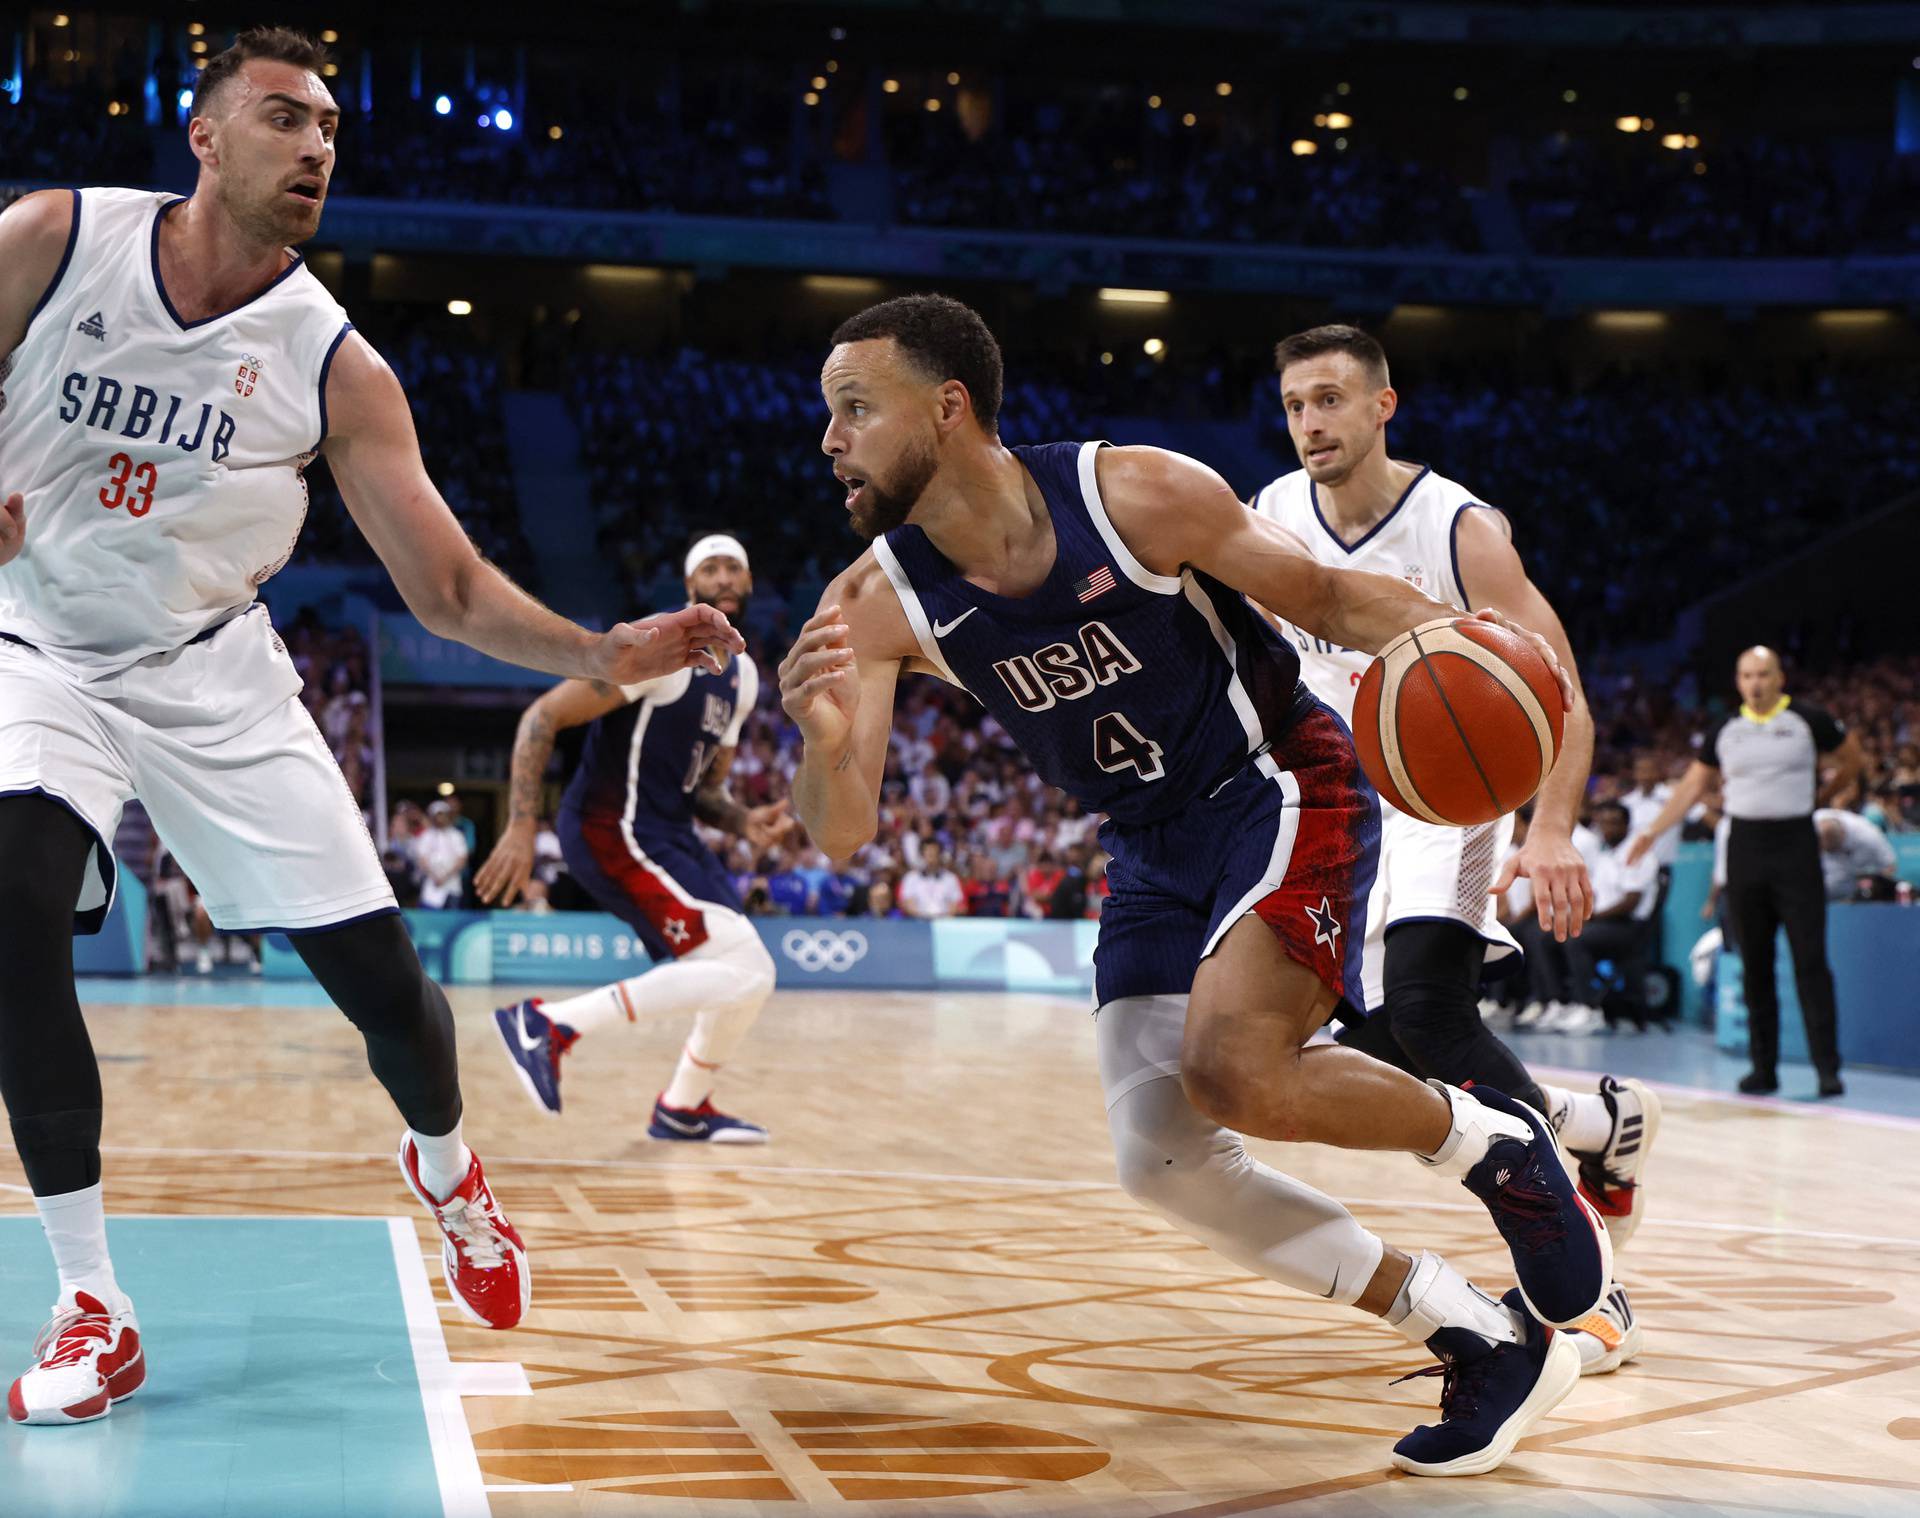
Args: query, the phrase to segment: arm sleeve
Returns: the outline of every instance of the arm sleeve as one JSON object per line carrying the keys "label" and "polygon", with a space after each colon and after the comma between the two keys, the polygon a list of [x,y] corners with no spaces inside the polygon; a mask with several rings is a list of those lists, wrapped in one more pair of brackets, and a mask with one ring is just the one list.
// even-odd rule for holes
{"label": "arm sleeve", "polygon": [[1727,723],[1723,720],[1704,735],[1695,756],[1700,762],[1716,769],[1720,768],[1720,760],[1717,748],[1718,740]]}
{"label": "arm sleeve", "polygon": [[738,694],[731,721],[720,741],[723,748],[737,747],[743,728],[757,703],[759,691],[759,679],[756,665],[748,655],[743,652],[734,656],[739,664]]}
{"label": "arm sleeve", "polygon": [[1798,712],[1807,723],[1811,731],[1817,750],[1822,753],[1829,753],[1841,746],[1846,736],[1846,729],[1843,723],[1821,708],[1795,702],[1792,709]]}

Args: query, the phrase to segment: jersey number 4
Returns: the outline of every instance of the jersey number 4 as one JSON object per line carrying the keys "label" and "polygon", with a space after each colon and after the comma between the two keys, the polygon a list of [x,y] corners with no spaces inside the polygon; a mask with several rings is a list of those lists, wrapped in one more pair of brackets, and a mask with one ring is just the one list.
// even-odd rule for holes
{"label": "jersey number 4", "polygon": [[1143,782],[1163,778],[1162,746],[1142,735],[1122,713],[1108,712],[1097,717],[1093,726],[1094,761],[1104,771],[1114,774],[1132,768]]}
{"label": "jersey number 4", "polygon": [[97,493],[102,506],[110,510],[125,506],[130,517],[143,518],[152,508],[157,476],[155,465],[146,460],[136,466],[126,453],[115,453],[109,461],[112,472],[106,485]]}

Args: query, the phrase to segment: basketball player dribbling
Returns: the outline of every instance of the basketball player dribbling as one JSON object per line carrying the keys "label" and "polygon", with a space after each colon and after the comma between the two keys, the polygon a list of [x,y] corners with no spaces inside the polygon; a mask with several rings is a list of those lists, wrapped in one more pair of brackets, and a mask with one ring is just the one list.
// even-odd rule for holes
{"label": "basketball player dribbling", "polygon": [[[531,875],[541,782],[559,729],[589,724],[580,763],[561,805],[557,828],[569,872],[604,908],[627,923],[660,964],[653,970],[559,1002],[525,1001],[495,1012],[497,1032],[527,1091],[546,1112],[560,1113],[560,1062],[584,1035],[639,1018],[692,1017],[694,1026],[668,1084],[655,1101],[648,1136],[669,1142],[760,1143],[767,1139],[765,1127],[714,1109],[711,1098],[717,1073],[739,1045],[775,987],[775,964],[746,917],[727,872],[693,830],[696,818],[766,850],[794,827],[785,800],[748,809],[726,787],[742,729],[757,700],[761,682],[754,662],[742,652],[721,672],[691,669],[632,686],[569,679],[540,698],[521,719],[511,761],[512,821],[475,880],[481,900],[508,907]],[[689,548],[682,571],[690,604],[712,605],[733,619],[742,616],[753,584],[745,547],[729,534],[706,534]]]}
{"label": "basketball player dribbling", "polygon": [[[1249,597],[1344,645],[1372,649],[1446,611],[1401,579],[1320,565],[1197,462],[1162,450],[1069,443],[1006,449],[996,434],[1003,377],[998,346],[976,312],[942,296],[885,301],[840,326],[821,378],[831,418],[823,439],[854,526],[873,546],[831,585],[779,670],[783,704],[805,741],[792,793],[799,818],[828,855],[845,858],[874,835],[897,679],[904,669],[933,673],[973,693],[1047,780],[1109,818],[1100,839],[1112,859],[1096,957],[1097,1047],[1121,1182],[1132,1195],[1249,1271],[1378,1316],[1440,1359],[1442,1420],[1400,1440],[1393,1461],[1417,1474],[1462,1475],[1489,1470],[1578,1381],[1578,1352],[1552,1329],[1593,1311],[1610,1275],[1610,1248],[1542,1117],[1500,1093],[1430,1084],[1337,1043],[1307,1047],[1311,1033],[1359,996],[1360,942],[1379,826],[1377,804],[1342,721],[1301,686],[1296,655],[1249,605]],[[1250,1159],[1238,1135],[1411,1153],[1485,1202],[1511,1252],[1521,1287],[1496,1302],[1431,1251],[1410,1255],[1382,1242],[1333,1199]]]}
{"label": "basketball player dribbling", "polygon": [[[1496,914],[1496,902],[1519,872],[1531,878],[1540,924],[1562,941],[1579,934],[1593,903],[1585,863],[1571,841],[1591,763],[1594,727],[1561,621],[1521,565],[1506,517],[1430,467],[1390,458],[1385,435],[1398,399],[1378,340],[1351,326],[1331,325],[1292,335],[1275,349],[1282,401],[1301,468],[1266,485],[1250,503],[1322,563],[1403,577],[1463,613],[1490,606],[1543,632],[1575,687],[1560,758],[1538,794],[1525,845],[1501,870],[1513,833],[1513,818],[1466,829],[1434,825],[1382,802],[1381,861],[1368,905],[1363,983],[1365,1020],[1343,1028],[1341,1041],[1426,1078],[1487,1084],[1545,1113],[1579,1164],[1583,1192],[1605,1219],[1615,1246],[1625,1243],[1644,1215],[1638,1181],[1661,1115],[1658,1096],[1640,1081],[1601,1077],[1597,1090],[1577,1092],[1535,1081],[1511,1050],[1485,1026],[1477,1004],[1483,965],[1518,953],[1518,945]],[[1283,620],[1282,629],[1298,650],[1302,679],[1350,723],[1356,688],[1372,657]],[[1577,1343],[1589,1374],[1612,1370],[1636,1353],[1643,1335],[1623,1292],[1616,1287]]]}
{"label": "basketball player dribbling", "polygon": [[200,77],[188,136],[201,167],[192,198],[110,188],[30,194],[0,216],[0,863],[0,1093],[60,1278],[54,1315],[7,1399],[14,1422],[69,1423],[101,1417],[145,1380],[137,1319],[108,1254],[100,1178],[101,1082],[74,986],[71,935],[100,929],[114,890],[113,838],[123,803],[137,795],[222,930],[287,932],[318,981],[365,1037],[370,1065],[405,1120],[400,1170],[444,1233],[443,1265],[455,1305],[478,1324],[513,1327],[531,1299],[527,1255],[465,1143],[451,1010],[418,962],[360,814],[325,744],[296,697],[302,683],[255,593],[290,555],[307,506],[302,466],[324,450],[350,512],[428,628],[500,658],[570,676],[627,684],[667,674],[742,646],[722,615],[704,606],[596,636],[545,610],[479,557],[425,473],[402,388],[291,248],[315,235],[333,164],[337,108],[320,76],[324,52],[294,32],[258,28],[213,59]]}

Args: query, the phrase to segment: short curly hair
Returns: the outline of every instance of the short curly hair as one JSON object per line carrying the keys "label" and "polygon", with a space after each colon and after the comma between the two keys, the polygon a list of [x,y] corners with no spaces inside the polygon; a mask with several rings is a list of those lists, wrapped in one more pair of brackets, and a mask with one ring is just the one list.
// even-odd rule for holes
{"label": "short curly hair", "polygon": [[891,337],[924,376],[937,383],[956,379],[967,389],[977,422],[988,435],[995,435],[1003,393],[1003,365],[1000,347],[981,316],[962,302],[937,294],[912,294],[874,305],[843,322],[831,337],[834,345]]}
{"label": "short curly hair", "polygon": [[237,76],[245,63],[257,59],[270,59],[319,73],[330,60],[326,46],[291,28],[278,26],[262,26],[247,29],[237,34],[231,45],[211,59],[198,78],[192,108],[195,116],[208,114],[210,102],[226,82]]}

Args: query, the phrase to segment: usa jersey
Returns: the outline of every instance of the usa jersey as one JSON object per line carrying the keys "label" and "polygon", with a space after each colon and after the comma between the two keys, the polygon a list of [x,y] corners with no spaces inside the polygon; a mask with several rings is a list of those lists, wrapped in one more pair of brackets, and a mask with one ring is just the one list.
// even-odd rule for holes
{"label": "usa jersey", "polygon": [[723,674],[689,668],[648,682],[621,688],[628,702],[589,725],[581,761],[563,799],[563,808],[590,818],[613,818],[638,831],[688,827],[693,817],[693,794],[719,749],[736,746],[743,726],[759,695],[757,667],[745,654],[736,654]]}
{"label": "usa jersey", "polygon": [[1037,484],[1051,516],[1057,552],[1051,574],[1031,596],[1015,599],[995,595],[967,581],[915,524],[894,529],[873,545],[928,662],[970,693],[1000,722],[1042,778],[1123,826],[1167,819],[1218,786],[1284,732],[1296,709],[1300,661],[1239,593],[1190,568],[1176,577],[1152,573],[1134,557],[1107,516],[1095,477],[1097,442],[1050,444],[1012,449]]}
{"label": "usa jersey", "polygon": [[[1458,568],[1457,531],[1462,514],[1471,509],[1491,510],[1464,488],[1424,467],[1387,516],[1351,546],[1336,535],[1322,513],[1315,486],[1304,469],[1275,479],[1255,496],[1254,510],[1295,534],[1320,563],[1370,571],[1403,579],[1433,599],[1469,612],[1472,608]],[[1287,631],[1299,654],[1301,676],[1310,689],[1351,724],[1356,688],[1374,656],[1327,641],[1288,623]]]}
{"label": "usa jersey", "polygon": [[303,524],[308,499],[302,471],[326,436],[324,385],[333,356],[349,330],[347,317],[299,257],[263,292],[231,311],[183,323],[159,282],[160,223],[181,199],[144,190],[86,189],[71,192],[75,219],[65,257],[12,356],[0,363],[0,488],[24,493],[28,546],[0,572],[0,632],[31,644],[73,680],[115,675],[146,656],[180,647],[254,602],[258,586],[284,565]]}

